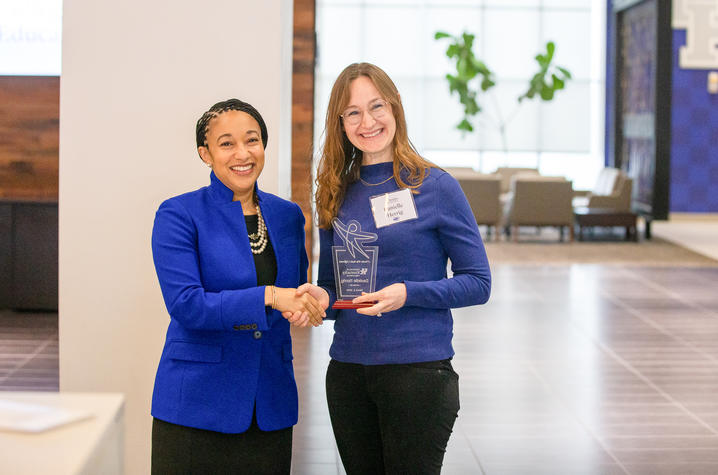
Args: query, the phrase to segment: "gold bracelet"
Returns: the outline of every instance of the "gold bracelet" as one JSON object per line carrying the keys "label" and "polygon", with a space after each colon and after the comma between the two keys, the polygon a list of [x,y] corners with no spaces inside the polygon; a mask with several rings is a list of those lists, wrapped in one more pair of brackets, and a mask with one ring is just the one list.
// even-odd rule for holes
{"label": "gold bracelet", "polygon": [[272,290],[272,303],[271,307],[272,309],[276,309],[276,290],[275,292],[276,286],[273,285],[271,286]]}

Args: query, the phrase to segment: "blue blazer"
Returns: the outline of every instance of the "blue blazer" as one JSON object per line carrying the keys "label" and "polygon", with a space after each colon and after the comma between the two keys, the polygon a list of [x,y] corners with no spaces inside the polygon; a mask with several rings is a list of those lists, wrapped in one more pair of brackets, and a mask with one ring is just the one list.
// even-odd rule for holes
{"label": "blue blazer", "polygon": [[[210,186],[169,199],[161,204],[156,214],[152,237],[152,248],[155,267],[170,320],[164,347],[157,371],[152,402],[152,416],[176,424],[227,433],[241,433],[249,428],[255,406],[258,426],[263,430],[276,430],[296,425],[298,410],[297,390],[292,365],[292,349],[288,321],[264,303],[265,286],[257,286],[256,273],[241,205],[232,201],[233,193],[212,174]],[[308,262],[304,244],[304,216],[296,204],[257,190],[258,199],[276,257],[277,267],[276,285],[280,287],[296,287],[306,281]]]}

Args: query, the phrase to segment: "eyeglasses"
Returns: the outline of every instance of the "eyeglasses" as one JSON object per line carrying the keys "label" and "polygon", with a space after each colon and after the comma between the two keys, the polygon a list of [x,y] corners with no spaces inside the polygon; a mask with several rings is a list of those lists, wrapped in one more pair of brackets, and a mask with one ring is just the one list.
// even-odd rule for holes
{"label": "eyeglasses", "polygon": [[[378,99],[369,103],[367,110],[374,119],[379,119],[385,116],[389,111],[389,105],[384,99]],[[363,115],[362,110],[356,107],[348,107],[340,116],[346,125],[356,126],[361,122]]]}

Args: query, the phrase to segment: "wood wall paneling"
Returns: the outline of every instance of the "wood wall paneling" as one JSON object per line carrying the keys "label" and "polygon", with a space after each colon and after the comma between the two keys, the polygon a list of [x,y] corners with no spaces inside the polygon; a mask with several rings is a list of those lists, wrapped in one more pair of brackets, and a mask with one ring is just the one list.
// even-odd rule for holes
{"label": "wood wall paneling", "polygon": [[60,77],[0,76],[0,198],[36,200],[45,201],[56,201],[58,197],[59,140],[59,97]]}
{"label": "wood wall paneling", "polygon": [[307,253],[310,259],[310,282],[311,280],[312,240],[313,219],[311,199],[312,193],[313,124],[314,118],[314,75],[315,53],[315,0],[294,0],[293,68],[292,89],[292,165],[291,186],[292,200],[300,205],[306,220],[305,228]]}

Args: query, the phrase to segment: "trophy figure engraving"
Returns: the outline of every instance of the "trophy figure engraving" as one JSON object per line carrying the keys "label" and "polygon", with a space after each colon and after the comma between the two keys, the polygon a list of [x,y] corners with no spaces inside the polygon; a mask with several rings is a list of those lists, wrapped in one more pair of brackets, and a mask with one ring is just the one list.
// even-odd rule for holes
{"label": "trophy figure engraving", "polygon": [[332,221],[334,231],[344,242],[344,246],[332,246],[332,254],[337,295],[337,301],[333,304],[332,308],[357,308],[373,306],[371,303],[352,304],[352,299],[366,293],[370,293],[375,291],[377,262],[379,246],[365,246],[364,244],[378,240],[377,234],[362,231],[360,223],[354,220],[349,221],[346,225],[336,218]]}

